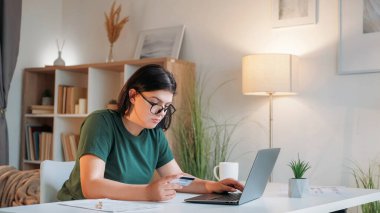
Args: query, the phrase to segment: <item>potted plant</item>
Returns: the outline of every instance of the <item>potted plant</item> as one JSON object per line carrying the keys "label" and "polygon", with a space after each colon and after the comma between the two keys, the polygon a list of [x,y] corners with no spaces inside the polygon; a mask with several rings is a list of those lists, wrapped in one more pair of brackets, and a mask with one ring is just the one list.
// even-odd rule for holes
{"label": "potted plant", "polygon": [[[380,177],[380,166],[378,163],[374,162],[369,164],[368,170],[362,169],[357,163],[354,168],[351,168],[355,181],[356,185],[359,188],[372,189],[379,189]],[[380,212],[380,201],[377,201],[373,202],[361,205],[361,207],[362,213],[365,213]]]}
{"label": "potted plant", "polygon": [[296,160],[291,160],[288,165],[292,170],[294,177],[289,179],[289,189],[288,193],[289,197],[300,198],[307,194],[309,191],[309,183],[308,179],[303,177],[306,171],[310,169],[311,167],[308,162],[304,161],[305,160],[300,160],[299,153],[298,155],[298,159]]}
{"label": "potted plant", "polygon": [[49,89],[45,89],[42,95],[42,105],[52,105],[52,97],[51,93]]}
{"label": "potted plant", "polygon": [[[179,164],[183,171],[203,179],[215,179],[213,173],[213,168],[221,162],[227,161],[229,153],[235,146],[231,146],[231,137],[238,125],[240,121],[235,123],[223,122],[218,121],[211,116],[209,112],[209,102],[215,91],[227,82],[220,84],[210,96],[204,97],[204,89],[207,81],[198,79],[195,86],[188,89],[187,93],[185,96],[186,104],[182,107],[178,109],[179,113],[177,113],[177,122],[173,123],[174,135],[178,142],[174,145],[176,158],[178,159]],[[208,102],[204,104],[204,100],[208,100]]]}

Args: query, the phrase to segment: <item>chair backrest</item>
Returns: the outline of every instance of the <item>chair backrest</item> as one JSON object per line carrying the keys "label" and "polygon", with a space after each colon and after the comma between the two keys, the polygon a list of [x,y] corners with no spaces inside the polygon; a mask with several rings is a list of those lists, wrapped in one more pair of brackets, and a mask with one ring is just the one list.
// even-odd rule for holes
{"label": "chair backrest", "polygon": [[41,163],[40,168],[40,203],[54,202],[58,201],[57,196],[58,191],[60,190],[63,184],[68,178],[75,164],[75,161],[63,162],[46,160]]}

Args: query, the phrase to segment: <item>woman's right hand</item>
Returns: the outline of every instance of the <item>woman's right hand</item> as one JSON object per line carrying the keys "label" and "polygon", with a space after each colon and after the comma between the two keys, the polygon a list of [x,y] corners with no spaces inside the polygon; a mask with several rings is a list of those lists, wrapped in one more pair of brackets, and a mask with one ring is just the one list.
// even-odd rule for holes
{"label": "woman's right hand", "polygon": [[153,201],[163,201],[173,199],[176,195],[176,190],[181,189],[182,189],[182,185],[170,183],[172,181],[182,176],[183,175],[171,175],[162,178],[149,184],[146,189],[146,193],[148,200]]}

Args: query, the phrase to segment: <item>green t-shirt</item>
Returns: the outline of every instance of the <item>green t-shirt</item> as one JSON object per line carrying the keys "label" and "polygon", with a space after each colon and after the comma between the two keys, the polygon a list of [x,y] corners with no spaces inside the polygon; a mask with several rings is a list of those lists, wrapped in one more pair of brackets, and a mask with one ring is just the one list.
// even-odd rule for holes
{"label": "green t-shirt", "polygon": [[84,199],[82,192],[80,180],[80,168],[79,161],[80,157],[87,154],[91,154],[97,156],[105,162],[105,169],[104,178],[124,183],[133,184],[145,184],[149,183],[153,176],[154,170],[164,165],[173,159],[173,155],[170,149],[166,138],[161,128],[148,129],[144,129],[139,136],[135,136],[128,132],[123,123],[119,113],[111,110],[100,110],[93,113],[87,117],[81,128],[80,140],[78,148],[78,152],[75,166],[69,178],[63,185],[58,194],[58,200],[69,200]]}

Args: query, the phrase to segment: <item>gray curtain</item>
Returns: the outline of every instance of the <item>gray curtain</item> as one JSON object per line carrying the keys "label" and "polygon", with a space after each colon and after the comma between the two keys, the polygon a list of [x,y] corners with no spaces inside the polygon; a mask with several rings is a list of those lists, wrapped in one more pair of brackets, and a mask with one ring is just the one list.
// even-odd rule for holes
{"label": "gray curtain", "polygon": [[19,47],[20,32],[21,18],[21,10],[22,0],[0,0],[0,165],[7,164],[9,163],[9,148],[7,124],[6,122],[5,113],[7,106],[7,99],[11,81],[16,65]]}

